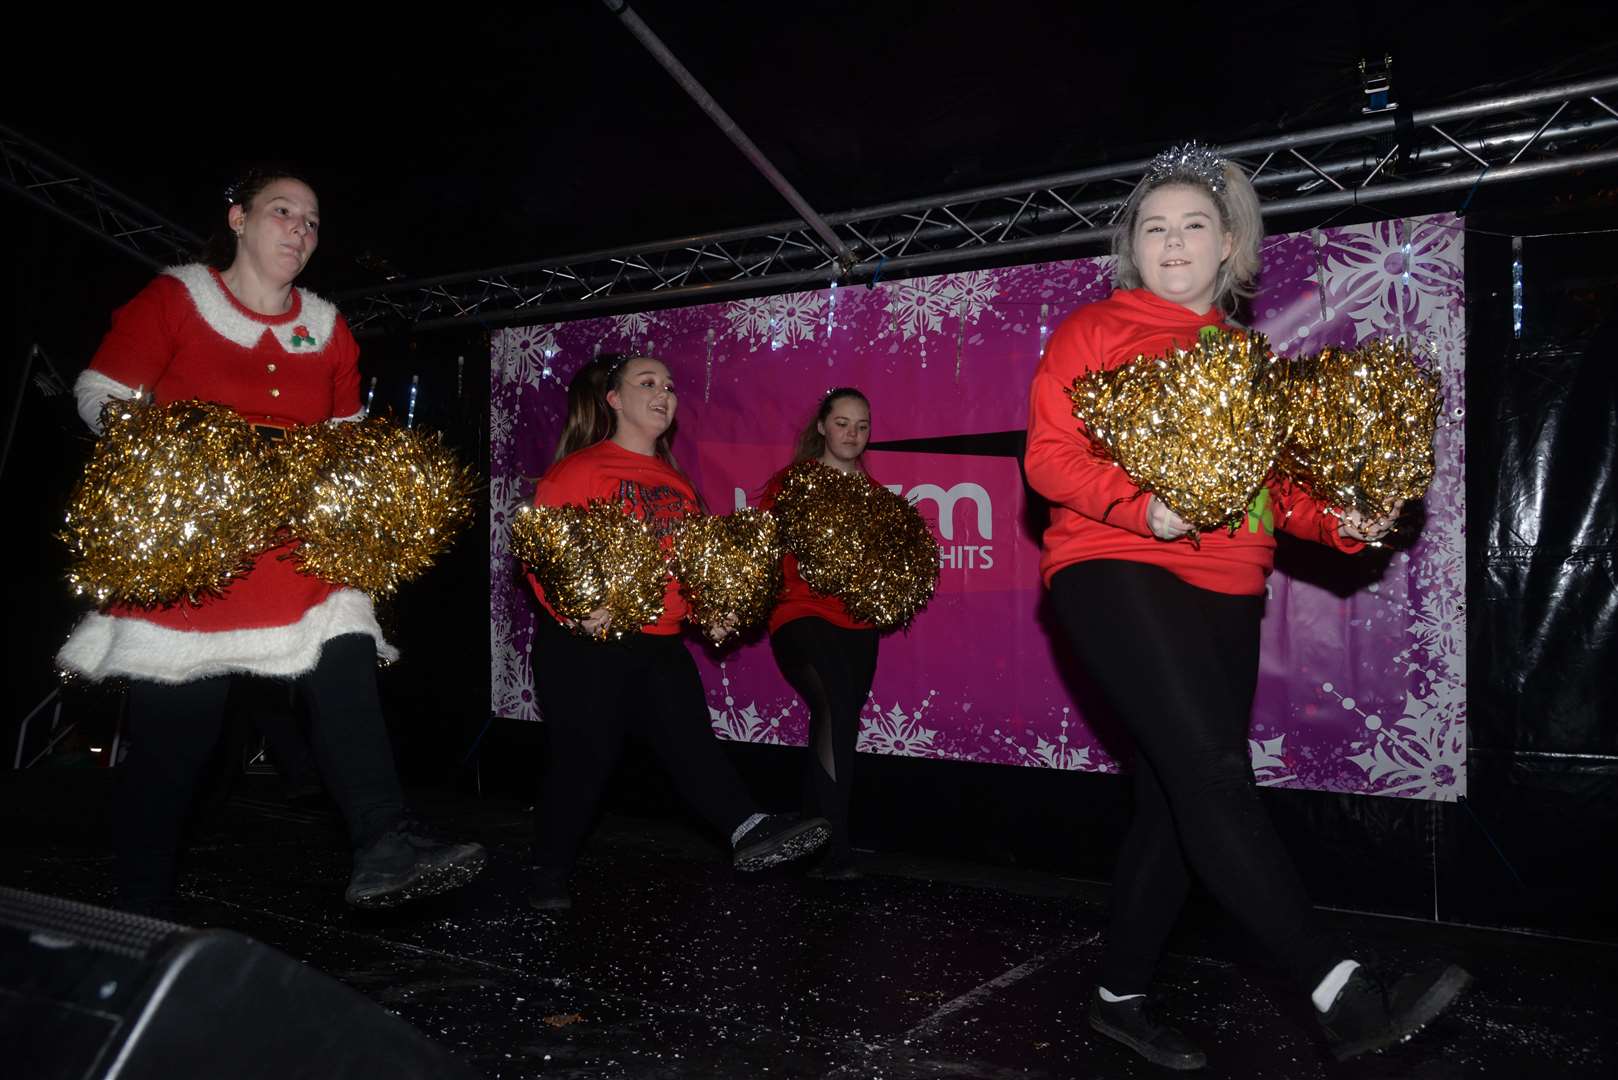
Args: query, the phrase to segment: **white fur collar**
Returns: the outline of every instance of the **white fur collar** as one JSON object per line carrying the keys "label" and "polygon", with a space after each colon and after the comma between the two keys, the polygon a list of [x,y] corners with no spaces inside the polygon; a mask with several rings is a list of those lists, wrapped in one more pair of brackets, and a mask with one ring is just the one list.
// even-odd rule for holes
{"label": "white fur collar", "polygon": [[292,354],[319,354],[329,344],[337,317],[337,307],[308,290],[297,288],[301,304],[298,320],[268,326],[243,314],[223,291],[210,269],[205,264],[193,263],[167,268],[164,272],[180,281],[185,287],[198,312],[211,329],[243,348],[252,349],[267,331],[273,335],[285,351]]}

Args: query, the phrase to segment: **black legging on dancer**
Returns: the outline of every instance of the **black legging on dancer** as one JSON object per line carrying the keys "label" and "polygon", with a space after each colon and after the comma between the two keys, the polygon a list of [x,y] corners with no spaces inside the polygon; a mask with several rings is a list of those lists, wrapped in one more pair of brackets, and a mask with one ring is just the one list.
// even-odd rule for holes
{"label": "black legging on dancer", "polygon": [[1249,717],[1256,684],[1263,596],[1226,595],[1190,585],[1163,568],[1128,561],[1094,560],[1073,564],[1055,573],[1049,586],[1058,617],[1083,666],[1135,743],[1135,818],[1122,846],[1114,883],[1112,923],[1099,984],[1115,995],[1145,993],[1168,935],[1186,900],[1190,872],[1195,872],[1218,902],[1258,939],[1301,987],[1311,991],[1342,955],[1331,948],[1253,784],[1248,745]]}
{"label": "black legging on dancer", "polygon": [[879,641],[876,629],[846,629],[814,616],[787,621],[771,635],[771,644],[780,670],[805,703],[810,717],[809,750],[804,776],[804,803],[809,812],[827,818],[831,825],[830,855],[834,857],[846,856],[850,850],[849,809],[860,714],[875,675]]}
{"label": "black legging on dancer", "polygon": [[709,726],[707,703],[695,664],[680,636],[632,633],[617,641],[598,641],[570,632],[541,612],[532,651],[534,683],[547,730],[548,747],[536,808],[535,866],[559,875],[570,870],[598,809],[601,797],[631,732],[645,739],[675,782],[678,792],[704,821],[728,840],[756,811]]}
{"label": "black legging on dancer", "polygon": [[[172,893],[182,833],[200,780],[221,733],[232,677],[217,676],[175,685],[136,680],[129,684],[128,714],[132,743],[113,801],[114,876],[121,902],[138,904],[160,899]],[[315,669],[297,679],[310,710],[311,742],[324,777],[344,816],[353,849],[361,850],[401,821],[405,806],[372,672],[377,649],[370,635],[350,634],[326,641]]]}

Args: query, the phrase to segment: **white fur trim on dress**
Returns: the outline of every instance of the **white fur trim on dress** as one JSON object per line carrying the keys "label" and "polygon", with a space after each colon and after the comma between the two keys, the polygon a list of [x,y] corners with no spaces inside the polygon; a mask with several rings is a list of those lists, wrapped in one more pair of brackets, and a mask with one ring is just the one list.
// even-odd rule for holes
{"label": "white fur trim on dress", "polygon": [[221,674],[240,672],[286,677],[297,676],[313,670],[325,641],[344,634],[365,633],[375,639],[378,657],[386,662],[398,659],[398,650],[386,641],[376,618],[371,599],[365,593],[343,588],[306,612],[298,622],[286,626],[210,632],[178,631],[140,619],[92,613],[79,622],[55,658],[58,668],[96,681],[110,677],[123,676],[161,683],[177,684]]}
{"label": "white fur trim on dress", "polygon": [[366,409],[362,409],[352,414],[340,417],[334,417],[328,422],[333,424],[340,423],[358,422],[366,418]]}
{"label": "white fur trim on dress", "polygon": [[[320,354],[330,342],[338,314],[336,306],[308,290],[297,288],[301,300],[300,317],[293,322],[268,326],[244,315],[224,292],[208,266],[198,263],[168,267],[162,272],[177,279],[184,285],[200,316],[217,333],[243,348],[252,349],[268,330],[289,354]],[[294,334],[297,329],[307,330],[307,337]]]}
{"label": "white fur trim on dress", "polygon": [[131,387],[94,370],[86,369],[75,379],[74,390],[78,413],[94,433],[101,434],[100,419],[102,409],[106,402],[116,399],[134,399],[142,395],[141,389]]}

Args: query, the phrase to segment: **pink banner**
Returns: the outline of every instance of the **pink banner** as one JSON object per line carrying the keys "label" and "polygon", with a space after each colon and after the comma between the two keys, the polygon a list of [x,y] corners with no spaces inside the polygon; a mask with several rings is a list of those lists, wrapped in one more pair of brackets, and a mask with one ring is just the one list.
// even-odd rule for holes
{"label": "pink banner", "polygon": [[[535,612],[506,551],[506,521],[548,463],[565,409],[565,383],[597,351],[644,350],[668,362],[680,389],[678,454],[714,511],[752,504],[768,477],[788,460],[792,440],[828,386],[859,385],[872,400],[874,441],[981,435],[1023,428],[1027,384],[1050,330],[1069,312],[1110,292],[1110,260],[1094,259],[957,274],[502,331],[494,337],[491,501],[493,712],[536,719],[527,654]],[[1251,744],[1255,774],[1264,784],[1452,800],[1465,792],[1463,505],[1463,449],[1458,421],[1439,431],[1439,470],[1418,542],[1383,564],[1301,561],[1294,578],[1277,572],[1271,583]],[[1083,770],[1117,769],[1063,683],[1060,642],[1043,619],[1037,563],[1040,508],[1024,488],[1016,458],[975,453],[914,453],[872,450],[871,472],[934,521],[942,555],[939,593],[906,633],[885,636],[875,685],[863,717],[860,746],[870,752]],[[1270,238],[1254,315],[1278,350],[1292,353],[1379,336],[1408,336],[1434,359],[1452,408],[1463,400],[1464,324],[1460,230],[1452,217],[1441,216]],[[718,653],[692,642],[707,686],[712,724],[721,738],[801,745],[805,712],[776,669],[767,643],[757,639]]]}

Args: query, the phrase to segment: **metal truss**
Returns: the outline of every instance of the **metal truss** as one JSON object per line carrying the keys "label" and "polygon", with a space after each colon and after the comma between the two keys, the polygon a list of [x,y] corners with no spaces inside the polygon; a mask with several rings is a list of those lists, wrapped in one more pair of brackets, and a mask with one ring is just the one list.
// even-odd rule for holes
{"label": "metal truss", "polygon": [[[612,311],[644,309],[914,275],[919,272],[1001,265],[1045,253],[1073,252],[1105,242],[1114,216],[1149,164],[1142,159],[1036,179],[827,215],[825,219],[858,261],[846,274],[824,241],[801,220],[382,285],[337,296],[355,332],[553,321]],[[1618,166],[1618,80],[1616,76],[1421,110],[1398,110],[1351,122],[1229,144],[1217,148],[1251,175],[1269,218]]]}
{"label": "metal truss", "polygon": [[16,132],[0,124],[0,185],[43,209],[104,240],[156,270],[175,263],[192,260],[202,245],[201,239]]}

